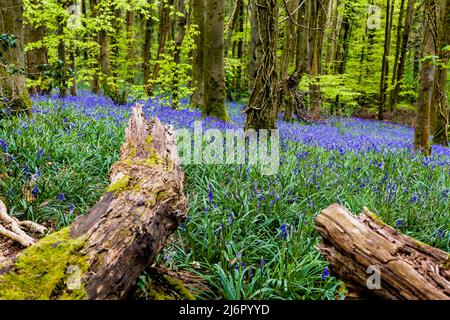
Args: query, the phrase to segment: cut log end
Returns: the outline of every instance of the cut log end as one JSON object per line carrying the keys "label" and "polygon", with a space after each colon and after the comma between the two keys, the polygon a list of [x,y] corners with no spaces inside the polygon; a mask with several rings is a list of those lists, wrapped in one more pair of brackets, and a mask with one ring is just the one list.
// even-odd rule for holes
{"label": "cut log end", "polygon": [[437,249],[404,235],[381,221],[379,217],[365,208],[362,214],[354,216],[343,206],[335,204],[321,211],[316,220],[316,228],[322,237],[322,241],[317,248],[329,262],[331,271],[336,277],[345,282],[349,292],[349,296],[358,298],[371,297],[390,299],[418,299],[422,300],[433,299],[445,300],[450,299],[450,255],[442,250]]}

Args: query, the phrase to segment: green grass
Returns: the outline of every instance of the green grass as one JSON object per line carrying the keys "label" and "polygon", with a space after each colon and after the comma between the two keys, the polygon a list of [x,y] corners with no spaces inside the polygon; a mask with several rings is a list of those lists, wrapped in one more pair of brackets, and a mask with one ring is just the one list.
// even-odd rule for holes
{"label": "green grass", "polygon": [[[189,271],[203,276],[211,288],[211,292],[197,292],[198,297],[205,299],[342,299],[345,294],[342,284],[332,276],[321,278],[327,264],[315,248],[319,240],[313,221],[320,210],[335,202],[340,202],[356,214],[365,206],[378,213],[385,222],[392,225],[401,220],[400,231],[429,244],[450,252],[449,217],[450,204],[439,197],[445,188],[450,186],[449,169],[422,165],[422,160],[399,155],[383,156],[375,152],[363,154],[331,152],[314,146],[290,143],[277,176],[261,176],[256,168],[223,165],[209,166],[192,165],[184,166],[189,212],[189,218],[176,233],[170,243],[158,257],[158,262],[173,268]],[[6,155],[0,156],[0,195],[14,216],[48,224],[58,229],[69,224],[96,202],[107,186],[109,168],[118,157],[126,123],[116,125],[113,119],[92,120],[73,109],[60,109],[55,106],[54,110],[45,115],[35,114],[32,119],[3,119],[0,123],[0,138],[6,141],[12,160]],[[36,179],[39,190],[34,199],[24,200],[24,191],[30,192],[35,187],[31,177],[39,170],[41,175]],[[416,193],[422,195],[418,201],[412,201],[411,196]],[[283,234],[282,226],[287,226],[287,233]],[[438,236],[438,230],[445,231]]]}

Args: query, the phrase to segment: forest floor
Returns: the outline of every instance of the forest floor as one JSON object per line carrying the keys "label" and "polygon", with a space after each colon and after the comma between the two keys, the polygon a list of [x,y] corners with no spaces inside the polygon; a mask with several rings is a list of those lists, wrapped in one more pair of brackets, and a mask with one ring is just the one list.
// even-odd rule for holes
{"label": "forest floor", "polygon": [[[314,229],[314,220],[319,211],[333,203],[341,203],[354,213],[361,212],[364,206],[377,213],[383,221],[424,242],[450,252],[450,149],[433,145],[433,155],[427,158],[412,152],[413,129],[403,125],[352,118],[330,118],[323,123],[310,125],[280,121],[281,157],[279,173],[264,177],[256,167],[244,165],[184,165],[189,218],[179,229],[158,258],[158,262],[171,270],[180,270],[203,277],[211,290],[198,291],[197,296],[206,299],[342,299],[346,291],[341,283],[328,273],[327,264],[315,248],[320,238]],[[117,106],[106,98],[83,93],[78,98],[38,97],[33,99],[33,117],[4,119],[0,124],[0,150],[5,154],[0,159],[0,195],[14,216],[35,221],[56,229],[69,224],[98,200],[108,184],[108,170],[118,157],[131,106]],[[192,128],[194,121],[201,120],[200,111],[189,109],[173,110],[157,100],[144,101],[146,114],[159,117],[161,121],[179,128]],[[229,103],[228,108],[233,123],[225,123],[212,119],[204,119],[204,128],[241,128],[245,120],[241,104]],[[146,274],[142,275],[138,283],[145,297]]]}

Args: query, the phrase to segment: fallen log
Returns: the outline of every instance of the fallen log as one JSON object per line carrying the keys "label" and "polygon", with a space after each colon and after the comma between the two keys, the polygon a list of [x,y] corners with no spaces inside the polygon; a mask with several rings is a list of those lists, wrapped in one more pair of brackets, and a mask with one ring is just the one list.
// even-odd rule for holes
{"label": "fallen log", "polygon": [[[418,241],[402,234],[393,228],[383,223],[380,218],[366,208],[359,216],[354,216],[344,207],[335,203],[321,212],[316,219],[316,228],[323,238],[317,248],[329,262],[331,273],[344,282],[349,291],[348,298],[369,298],[427,300],[432,299],[445,300],[450,299],[450,255],[443,251]],[[368,285],[371,275],[375,274],[374,269],[379,277],[379,287]]]}
{"label": "fallen log", "polygon": [[151,265],[166,240],[170,235],[186,217],[186,201],[183,190],[184,176],[177,159],[175,134],[172,127],[165,126],[155,117],[148,123],[144,116],[141,105],[135,105],[125,135],[125,141],[121,148],[121,157],[110,170],[110,184],[107,191],[86,215],[80,217],[70,226],[41,239],[35,244],[24,250],[12,261],[0,265],[0,299],[122,299],[127,298],[142,271]]}

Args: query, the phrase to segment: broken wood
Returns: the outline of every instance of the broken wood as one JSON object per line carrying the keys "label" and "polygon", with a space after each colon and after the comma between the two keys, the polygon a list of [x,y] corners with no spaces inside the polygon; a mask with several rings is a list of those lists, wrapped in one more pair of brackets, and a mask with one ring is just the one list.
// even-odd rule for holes
{"label": "broken wood", "polygon": [[87,214],[78,218],[71,226],[49,235],[23,251],[11,262],[0,265],[0,299],[124,299],[129,295],[138,277],[144,269],[150,266],[166,240],[186,217],[186,201],[183,190],[184,176],[177,157],[175,132],[172,127],[163,125],[156,117],[149,122],[145,119],[141,104],[137,104],[133,109],[125,135],[125,141],[121,148],[121,157],[110,170],[110,184],[106,192]]}
{"label": "broken wood", "polygon": [[[331,273],[344,282],[349,290],[349,297],[362,298],[376,297],[386,299],[401,299],[424,300],[432,299],[445,300],[450,299],[450,254],[404,235],[381,221],[378,216],[366,209],[358,216],[354,216],[344,207],[336,203],[321,211],[316,220],[316,228],[322,237],[322,241],[317,248],[329,262]],[[369,289],[367,282],[371,274],[368,270],[369,266],[378,268],[380,277],[380,288]]]}
{"label": "broken wood", "polygon": [[24,247],[28,247],[34,244],[37,240],[24,231],[24,229],[29,231],[33,233],[38,233],[42,235],[48,230],[43,226],[38,224],[31,221],[20,221],[14,217],[8,215],[6,206],[0,199],[0,236],[3,236],[13,240],[18,243]]}

